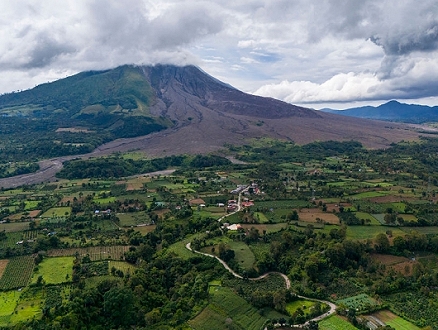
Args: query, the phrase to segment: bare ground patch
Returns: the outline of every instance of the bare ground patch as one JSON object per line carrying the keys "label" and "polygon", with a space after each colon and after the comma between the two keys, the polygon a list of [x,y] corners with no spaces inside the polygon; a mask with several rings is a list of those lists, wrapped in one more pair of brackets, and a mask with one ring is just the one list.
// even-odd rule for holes
{"label": "bare ground patch", "polygon": [[393,270],[406,276],[412,275],[413,265],[418,261],[413,261],[408,258],[399,256],[388,255],[380,254],[372,254],[371,257],[374,260],[379,262],[387,267],[387,271]]}
{"label": "bare ground patch", "polygon": [[89,129],[76,127],[66,127],[64,128],[59,128],[55,131],[58,132],[62,132],[79,133],[90,133],[94,132],[90,130]]}
{"label": "bare ground patch", "polygon": [[302,210],[298,212],[299,219],[300,221],[309,222],[317,222],[333,224],[340,224],[340,220],[339,219],[335,214],[331,213],[322,212],[320,209],[302,209]]}
{"label": "bare ground patch", "polygon": [[34,218],[38,216],[42,211],[43,210],[32,210],[31,212],[30,210],[28,216],[32,218]]}
{"label": "bare ground patch", "polygon": [[5,259],[1,259],[3,260],[0,260],[0,278],[1,278],[4,272],[9,261],[10,260]]}
{"label": "bare ground patch", "polygon": [[[328,203],[326,204],[327,210],[327,212],[339,212],[339,204],[335,203]],[[341,203],[341,206],[345,209],[347,209],[353,206],[352,205],[351,203]]]}
{"label": "bare ground patch", "polygon": [[398,317],[398,316],[392,313],[391,311],[387,310],[382,310],[372,314],[373,316],[386,323]]}
{"label": "bare ground patch", "polygon": [[388,203],[405,201],[406,199],[407,198],[400,195],[388,195],[386,196],[373,197],[366,200],[370,201],[368,202],[379,203]]}

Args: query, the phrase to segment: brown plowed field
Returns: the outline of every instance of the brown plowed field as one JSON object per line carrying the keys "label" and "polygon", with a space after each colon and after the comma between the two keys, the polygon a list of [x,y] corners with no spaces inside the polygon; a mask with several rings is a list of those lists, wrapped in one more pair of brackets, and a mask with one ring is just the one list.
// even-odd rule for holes
{"label": "brown plowed field", "polygon": [[299,220],[302,221],[307,222],[314,223],[318,222],[317,218],[321,219],[322,224],[323,223],[336,224],[340,224],[340,220],[339,219],[335,214],[331,213],[322,212],[320,209],[316,208],[314,209],[302,209],[302,210],[298,212]]}
{"label": "brown plowed field", "polygon": [[4,272],[9,261],[10,260],[4,259],[2,260],[0,260],[0,278],[1,278]]}

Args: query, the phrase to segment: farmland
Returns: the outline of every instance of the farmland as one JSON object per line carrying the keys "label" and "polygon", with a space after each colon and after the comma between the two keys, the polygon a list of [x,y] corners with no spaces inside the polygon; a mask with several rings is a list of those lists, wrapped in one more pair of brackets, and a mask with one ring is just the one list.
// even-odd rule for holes
{"label": "farmland", "polygon": [[[434,194],[438,191],[438,179],[421,176],[417,162],[404,169],[390,170],[394,156],[390,148],[387,163],[381,153],[362,149],[348,142],[298,147],[287,143],[271,142],[265,150],[263,141],[256,141],[257,151],[251,146],[223,150],[246,163],[193,167],[195,156],[174,161],[179,164],[169,175],[89,178],[74,178],[82,173],[81,169],[107,160],[81,161],[65,169],[72,178],[0,192],[0,288],[4,303],[0,325],[13,326],[19,322],[33,322],[31,328],[43,329],[47,321],[69,324],[71,315],[84,328],[90,321],[110,329],[135,326],[151,328],[238,329],[259,329],[277,324],[300,324],[322,313],[327,306],[312,299],[331,301],[339,307],[339,314],[318,322],[321,329],[352,329],[370,315],[396,328],[436,327],[434,311],[437,305],[436,254],[438,250],[438,208]],[[142,154],[108,156],[108,161],[128,167],[130,160],[142,163]],[[240,278],[235,278],[217,260],[190,251],[185,247],[189,242],[195,250],[221,257]],[[121,315],[110,301],[121,299],[126,313]],[[277,273],[285,274],[290,280],[290,289],[286,290],[284,278]],[[216,158],[209,156],[199,156],[202,162]],[[263,278],[258,277],[268,272],[278,272]],[[298,152],[300,161],[293,159]],[[241,202],[239,212],[236,203]]]}
{"label": "farmland", "polygon": [[72,278],[73,257],[56,257],[52,258],[45,258],[37,267],[39,268],[33,274],[31,280],[31,284],[38,283],[40,276],[46,284],[58,284],[66,282],[70,282]]}
{"label": "farmland", "polygon": [[3,291],[24,287],[28,284],[34,267],[34,262],[32,256],[22,256],[16,257],[10,259],[7,265],[3,274],[0,279],[0,290],[5,290]]}

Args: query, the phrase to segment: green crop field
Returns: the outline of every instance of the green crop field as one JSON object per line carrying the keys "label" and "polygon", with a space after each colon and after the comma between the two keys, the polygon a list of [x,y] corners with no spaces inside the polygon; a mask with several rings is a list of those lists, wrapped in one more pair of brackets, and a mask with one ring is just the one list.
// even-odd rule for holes
{"label": "green crop field", "polygon": [[347,226],[347,238],[354,239],[372,239],[376,237],[380,233],[384,233],[388,230],[391,230],[393,236],[401,236],[405,234],[401,229],[396,227],[378,226]]}
{"label": "green crop field", "polygon": [[50,258],[45,258],[37,267],[37,269],[32,276],[31,283],[37,283],[38,277],[41,275],[46,284],[57,284],[72,281],[72,275],[73,271],[72,269],[73,265],[74,257],[54,257]]}
{"label": "green crop field", "polygon": [[360,294],[358,295],[336,301],[337,305],[342,304],[348,307],[348,308],[352,308],[358,311],[367,309],[370,306],[375,306],[379,304],[372,298],[365,294]]}
{"label": "green crop field", "polygon": [[0,290],[9,290],[17,288],[25,287],[28,283],[32,273],[34,266],[34,261],[32,256],[23,256],[19,257],[15,257],[10,259],[2,276],[0,279]]}
{"label": "green crop field", "polygon": [[141,224],[149,224],[151,221],[149,217],[146,213],[147,212],[134,212],[132,213],[119,213],[117,214],[117,218],[119,218],[120,222],[120,226],[124,227],[135,226]]}
{"label": "green crop field", "polygon": [[[369,224],[372,225],[379,225],[381,224],[375,217],[368,213],[364,212],[355,212],[355,215],[360,219],[369,220]],[[367,221],[364,222],[367,223]]]}
{"label": "green crop field", "polygon": [[125,275],[129,274],[133,274],[136,268],[135,266],[124,261],[109,261],[108,264],[109,269],[110,273],[113,267],[117,270],[121,270]]}
{"label": "green crop field", "polygon": [[319,329],[324,330],[355,330],[359,329],[355,327],[352,324],[347,321],[336,315],[333,315],[323,320],[318,323],[319,327]]}
{"label": "green crop field", "polygon": [[408,321],[398,316],[387,310],[382,310],[372,314],[371,316],[376,318],[382,321],[386,324],[398,330],[420,330],[420,328]]}
{"label": "green crop field", "polygon": [[211,296],[210,303],[201,313],[188,323],[196,330],[225,329],[228,327],[240,329],[255,330],[260,330],[266,321],[266,317],[262,316],[258,313],[256,308],[252,307],[248,302],[236,294],[229,288],[217,286],[212,286],[209,291]]}
{"label": "green crop field", "polygon": [[362,199],[378,197],[390,195],[392,193],[389,191],[368,191],[370,192],[365,192],[348,196],[350,198],[353,200],[358,200]]}
{"label": "green crop field", "polygon": [[5,231],[6,233],[17,232],[29,229],[29,222],[12,222],[10,223],[4,223],[0,224],[0,231]]}
{"label": "green crop field", "polygon": [[114,197],[108,197],[104,198],[95,198],[94,201],[96,204],[102,205],[106,205],[112,203],[116,201],[116,198]]}
{"label": "green crop field", "polygon": [[70,213],[71,215],[71,207],[53,207],[48,210],[41,215],[42,218],[63,217],[68,216]]}

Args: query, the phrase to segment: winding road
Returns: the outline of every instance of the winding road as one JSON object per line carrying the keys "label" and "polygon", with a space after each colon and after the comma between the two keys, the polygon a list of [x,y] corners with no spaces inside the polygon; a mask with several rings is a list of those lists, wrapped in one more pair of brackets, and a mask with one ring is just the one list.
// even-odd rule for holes
{"label": "winding road", "polygon": [[[319,302],[325,304],[326,304],[330,307],[329,311],[306,322],[306,323],[298,325],[294,325],[291,327],[300,327],[308,325],[310,321],[317,322],[335,313],[337,306],[333,303],[328,301],[311,298],[299,295],[296,296],[302,299]],[[195,253],[203,255],[209,257],[217,259],[224,267],[227,270],[236,278],[243,279],[243,277],[231,269],[226,262],[221,259],[217,256],[195,250],[191,248],[191,244],[192,243],[188,242],[185,247],[189,250]],[[279,272],[268,272],[256,278],[247,278],[251,281],[255,281],[263,279],[272,274],[276,274],[282,276],[285,281],[286,287],[288,289],[290,289],[291,285],[290,279],[284,274]]]}
{"label": "winding road", "polygon": [[[303,296],[297,295],[297,297],[303,299],[312,301],[316,301],[321,303],[326,304],[330,307],[329,311],[319,316],[307,321],[306,323],[298,325],[294,325],[291,327],[300,327],[308,325],[310,321],[317,322],[335,313],[337,306],[333,303],[328,301],[311,298]],[[227,263],[220,258],[214,255],[198,251],[191,248],[191,244],[190,242],[185,245],[186,249],[198,254],[217,259],[224,267],[227,270],[236,278],[243,279],[243,277],[230,268]],[[290,289],[291,285],[290,279],[285,274],[278,272],[268,272],[256,278],[246,278],[251,281],[256,281],[265,278],[271,274],[276,274],[282,276],[285,281],[286,289]],[[222,217],[217,220],[220,222],[225,218],[241,210],[241,194],[249,188],[249,185],[239,193],[238,198],[238,206],[237,210]]]}

